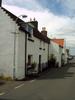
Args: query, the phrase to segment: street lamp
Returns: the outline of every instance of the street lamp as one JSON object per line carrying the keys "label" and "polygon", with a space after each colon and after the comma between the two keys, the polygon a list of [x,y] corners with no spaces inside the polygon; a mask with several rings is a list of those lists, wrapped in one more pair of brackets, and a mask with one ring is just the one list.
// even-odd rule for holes
{"label": "street lamp", "polygon": [[25,18],[28,16],[26,15],[20,15],[16,18],[15,22],[16,21],[17,24],[17,21],[20,17]]}
{"label": "street lamp", "polygon": [[28,16],[24,15],[20,15],[16,18],[15,22],[15,26],[14,39],[14,52],[13,63],[14,67],[13,68],[13,78],[16,79],[15,74],[16,60],[15,62],[16,58],[16,34],[18,34],[16,31],[16,24],[18,20],[20,17],[25,18]]}

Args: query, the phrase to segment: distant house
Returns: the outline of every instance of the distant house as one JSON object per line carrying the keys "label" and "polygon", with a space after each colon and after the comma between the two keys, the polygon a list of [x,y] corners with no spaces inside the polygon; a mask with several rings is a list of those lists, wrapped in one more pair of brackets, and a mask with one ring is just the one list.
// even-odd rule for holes
{"label": "distant house", "polygon": [[52,52],[56,57],[58,63],[59,61],[59,67],[63,66],[62,65],[67,63],[67,55],[65,51],[66,49],[64,45],[64,39],[59,39],[53,38],[55,39],[51,39],[51,44]]}
{"label": "distant house", "polygon": [[53,54],[56,60],[57,63],[58,61],[58,66],[61,67],[61,58],[60,60],[61,57],[60,52],[60,48],[58,44],[52,41],[52,38],[50,43],[50,47],[49,51],[50,49],[49,56],[51,56]]}

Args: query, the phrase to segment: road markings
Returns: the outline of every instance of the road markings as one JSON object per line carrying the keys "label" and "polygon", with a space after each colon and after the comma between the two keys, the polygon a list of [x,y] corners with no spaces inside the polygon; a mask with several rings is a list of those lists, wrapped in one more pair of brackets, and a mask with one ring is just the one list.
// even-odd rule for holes
{"label": "road markings", "polygon": [[0,95],[1,96],[5,94],[5,92],[1,92]]}
{"label": "road markings", "polygon": [[32,80],[31,79],[30,83],[33,83],[36,79]]}
{"label": "road markings", "polygon": [[20,85],[15,87],[14,89],[17,89],[25,85],[23,84],[25,83],[21,84]]}

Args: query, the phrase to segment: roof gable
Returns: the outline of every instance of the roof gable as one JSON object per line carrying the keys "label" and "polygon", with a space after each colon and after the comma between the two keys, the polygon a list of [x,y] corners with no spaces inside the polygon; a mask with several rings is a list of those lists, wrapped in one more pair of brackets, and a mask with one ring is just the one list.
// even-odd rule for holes
{"label": "roof gable", "polygon": [[[26,23],[18,17],[11,13],[11,12],[4,8],[2,6],[1,9],[3,9],[10,16],[10,18],[12,18],[14,22],[15,21],[15,23],[17,23],[21,27],[19,29],[23,31],[26,32]],[[16,21],[16,19],[18,20]],[[18,19],[17,18],[18,18]],[[27,32],[28,33],[28,32]]]}
{"label": "roof gable", "polygon": [[59,46],[64,47],[64,39],[53,39],[51,40],[59,45]]}

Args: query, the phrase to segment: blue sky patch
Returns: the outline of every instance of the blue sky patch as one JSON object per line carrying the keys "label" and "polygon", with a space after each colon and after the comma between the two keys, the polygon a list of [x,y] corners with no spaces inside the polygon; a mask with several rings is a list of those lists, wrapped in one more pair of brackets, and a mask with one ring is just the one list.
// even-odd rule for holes
{"label": "blue sky patch", "polygon": [[39,4],[44,8],[50,9],[48,10],[50,11],[57,15],[68,15],[68,11],[67,11],[65,6],[64,6],[60,0],[38,0]]}

